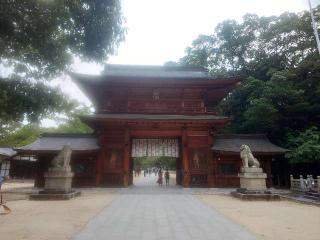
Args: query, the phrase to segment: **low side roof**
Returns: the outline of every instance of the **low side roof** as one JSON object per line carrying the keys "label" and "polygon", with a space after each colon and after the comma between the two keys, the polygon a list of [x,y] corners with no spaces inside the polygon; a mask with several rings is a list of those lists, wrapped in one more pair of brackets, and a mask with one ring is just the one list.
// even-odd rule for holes
{"label": "low side roof", "polygon": [[9,157],[11,157],[17,154],[18,153],[11,148],[3,147],[5,148],[0,148],[0,156]]}
{"label": "low side roof", "polygon": [[240,154],[240,148],[242,144],[248,145],[253,153],[268,154],[283,154],[289,151],[289,150],[282,148],[271,143],[267,136],[262,134],[247,134],[249,135],[241,134],[222,134],[220,135],[216,135],[212,149],[213,151],[220,152],[235,153]]}
{"label": "low side roof", "polygon": [[42,134],[36,141],[32,143],[22,147],[15,149],[19,152],[29,152],[33,151],[38,152],[45,152],[60,151],[64,145],[69,145],[73,151],[95,151],[99,149],[98,141],[96,137],[92,135],[86,134]]}

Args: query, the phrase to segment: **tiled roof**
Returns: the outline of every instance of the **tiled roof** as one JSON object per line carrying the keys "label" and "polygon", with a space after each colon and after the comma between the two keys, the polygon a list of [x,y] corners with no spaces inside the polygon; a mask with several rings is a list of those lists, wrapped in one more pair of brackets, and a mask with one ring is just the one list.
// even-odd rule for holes
{"label": "tiled roof", "polygon": [[0,155],[6,157],[11,157],[15,155],[16,155],[16,151],[15,151],[11,148],[0,148]]}
{"label": "tiled roof", "polygon": [[103,70],[100,75],[89,75],[70,72],[70,74],[74,79],[83,80],[90,80],[90,82],[99,81],[106,81],[114,79],[152,79],[183,80],[191,80],[195,79],[202,80],[226,80],[239,81],[239,76],[224,78],[216,78],[212,77],[206,69],[200,67],[178,66],[161,66],[139,65],[127,65],[107,64]]}
{"label": "tiled roof", "polygon": [[221,152],[240,153],[240,148],[242,144],[248,145],[253,153],[259,153],[280,154],[290,151],[275,145],[270,142],[266,135],[260,134],[247,134],[249,135],[241,134],[229,134],[224,135],[222,134],[214,136],[214,142],[212,150],[216,151]]}
{"label": "tiled roof", "polygon": [[84,116],[81,118],[88,119],[113,119],[138,120],[153,120],[162,121],[171,120],[175,121],[180,120],[224,120],[229,118],[223,116],[209,115],[172,115],[152,114],[115,114],[111,113],[109,114],[95,114]]}
{"label": "tiled roof", "polygon": [[160,66],[126,65],[117,65],[107,64],[102,74],[103,76],[118,77],[141,77],[152,78],[156,77],[157,78],[172,78],[177,79],[181,78],[182,79],[193,78],[202,79],[200,78],[206,79],[210,78],[208,72],[204,68],[200,68],[180,66]]}
{"label": "tiled roof", "polygon": [[73,151],[91,151],[99,149],[97,138],[95,136],[87,134],[42,134],[36,141],[30,144],[16,149],[18,152],[31,151],[60,151],[64,145],[69,145]]}

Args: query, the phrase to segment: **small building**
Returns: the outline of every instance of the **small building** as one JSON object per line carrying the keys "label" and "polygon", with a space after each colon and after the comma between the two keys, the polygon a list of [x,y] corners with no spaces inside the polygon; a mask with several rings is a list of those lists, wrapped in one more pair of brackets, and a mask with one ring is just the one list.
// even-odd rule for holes
{"label": "small building", "polygon": [[6,147],[1,147],[0,150],[0,176],[5,177],[9,176],[10,172],[10,159],[14,156],[16,155],[16,150],[15,152],[12,148]]}
{"label": "small building", "polygon": [[[216,108],[220,101],[241,82],[238,77],[226,78],[212,78],[204,68],[165,66],[145,66],[107,65],[101,75],[89,75],[72,73],[71,77],[89,98],[95,106],[95,114],[81,117],[82,121],[94,130],[93,135],[44,134],[36,142],[17,149],[19,153],[37,156],[37,171],[36,186],[43,186],[43,174],[48,168],[52,159],[62,148],[66,144],[70,145],[73,150],[71,164],[75,174],[73,186],[128,186],[132,184],[133,160],[135,156],[172,156],[176,157],[177,175],[177,183],[184,187],[199,186],[217,187],[222,186],[236,186],[239,181],[235,175],[240,165],[239,151],[236,157],[235,146],[232,151],[223,151],[211,148],[223,140],[217,133],[223,129],[230,121],[228,117],[219,115]],[[268,154],[263,165],[270,177],[270,165],[272,154]],[[262,140],[255,138],[248,145],[255,150],[256,142]],[[273,146],[268,140],[264,138],[264,145]],[[240,145],[246,142],[233,136]],[[237,166],[225,165],[229,161]],[[231,153],[235,154],[231,158],[227,155]],[[225,161],[224,165],[219,162]]]}
{"label": "small building", "polygon": [[214,143],[211,149],[213,150],[214,167],[216,174],[216,187],[236,187],[240,185],[238,174],[242,165],[242,161],[240,157],[240,147],[244,144],[249,146],[253,154],[259,161],[265,173],[267,173],[267,187],[271,187],[273,185],[272,180],[272,161],[282,157],[288,150],[275,145],[270,142],[266,135],[260,134],[219,134],[221,135],[216,135]]}
{"label": "small building", "polygon": [[37,159],[36,156],[32,155],[16,155],[10,159],[10,178],[17,179],[34,179],[36,167],[36,163]]}
{"label": "small building", "polygon": [[48,169],[53,158],[60,152],[64,145],[69,145],[72,150],[72,155],[71,162],[72,170],[75,174],[73,181],[73,187],[84,187],[95,186],[96,165],[97,155],[100,148],[96,137],[89,134],[54,134],[46,133],[48,134],[43,134],[34,142],[28,145],[18,148],[17,151],[21,154],[26,156],[31,155],[37,156],[37,160],[35,170],[35,187],[44,187],[44,174]]}
{"label": "small building", "polygon": [[36,159],[34,156],[23,156],[19,154],[14,150],[13,149],[8,147],[9,148],[0,148],[0,176],[11,177],[9,178],[18,179],[33,179],[35,175]]}

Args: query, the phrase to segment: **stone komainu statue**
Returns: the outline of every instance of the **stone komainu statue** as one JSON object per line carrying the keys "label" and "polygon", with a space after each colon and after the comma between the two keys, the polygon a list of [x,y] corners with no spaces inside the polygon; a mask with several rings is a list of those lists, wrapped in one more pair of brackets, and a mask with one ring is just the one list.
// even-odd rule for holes
{"label": "stone komainu statue", "polygon": [[69,145],[65,145],[57,156],[55,157],[54,158],[51,163],[53,169],[69,170],[70,168],[70,162],[72,150],[70,146]]}
{"label": "stone komainu statue", "polygon": [[244,168],[253,167],[259,168],[260,167],[260,163],[259,162],[253,155],[249,147],[250,146],[244,145],[243,144],[240,148],[240,156],[242,160],[243,166]]}

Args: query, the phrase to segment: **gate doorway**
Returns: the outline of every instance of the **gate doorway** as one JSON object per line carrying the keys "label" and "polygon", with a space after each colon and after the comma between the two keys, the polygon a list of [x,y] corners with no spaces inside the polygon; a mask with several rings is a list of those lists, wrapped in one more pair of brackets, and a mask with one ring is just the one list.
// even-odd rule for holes
{"label": "gate doorway", "polygon": [[131,158],[130,171],[131,175],[130,178],[131,184],[135,184],[140,178],[145,178],[145,180],[149,180],[155,182],[157,172],[161,169],[163,173],[167,168],[170,173],[170,184],[182,185],[182,168],[181,153],[180,149],[181,142],[179,138],[133,138],[131,146]]}

